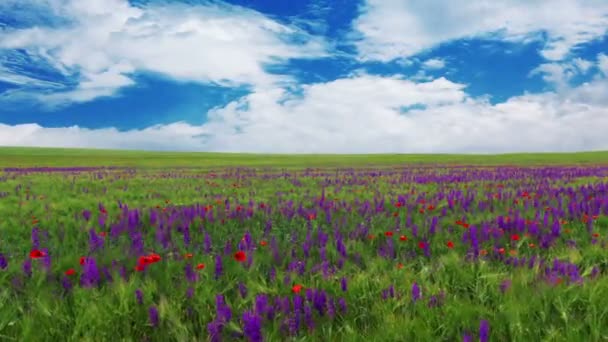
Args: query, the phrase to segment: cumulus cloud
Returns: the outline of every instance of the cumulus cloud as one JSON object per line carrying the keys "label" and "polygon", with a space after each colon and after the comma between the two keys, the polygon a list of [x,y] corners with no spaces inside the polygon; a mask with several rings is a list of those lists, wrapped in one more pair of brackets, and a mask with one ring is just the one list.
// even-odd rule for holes
{"label": "cumulus cloud", "polygon": [[542,51],[543,56],[549,60],[561,60],[575,46],[602,36],[608,31],[608,2],[603,0],[578,0],[528,1],[515,0],[473,1],[434,0],[430,1],[405,0],[367,0],[353,26],[356,32],[356,44],[361,59],[385,61],[413,55],[443,42],[457,39],[481,36],[512,41],[525,42],[539,38],[538,32],[542,31],[547,33],[548,39]]}
{"label": "cumulus cloud", "polygon": [[441,69],[445,67],[445,61],[442,59],[438,58],[435,58],[427,60],[423,63],[423,67],[427,69]]}
{"label": "cumulus cloud", "polygon": [[[209,113],[209,121],[199,127],[183,123],[152,127],[143,130],[119,131],[112,129],[89,130],[77,127],[61,128],[44,128],[34,124],[12,126],[0,125],[0,145],[29,146],[94,147],[175,150],[304,153],[388,153],[471,152],[492,153],[526,151],[568,151],[608,149],[608,140],[605,133],[608,126],[608,105],[604,94],[608,93],[608,80],[601,78],[558,94],[553,92],[514,97],[503,103],[493,105],[483,99],[471,99],[463,90],[465,86],[442,78],[421,84],[395,77],[382,77],[360,74],[349,78],[305,86],[297,97],[280,88],[259,89],[251,94]],[[419,108],[403,112],[405,107]]]}
{"label": "cumulus cloud", "polygon": [[[285,81],[285,77],[269,74],[264,69],[264,65],[280,62],[293,57],[318,57],[326,54],[327,45],[322,39],[311,36],[295,27],[280,24],[257,12],[244,8],[213,2],[195,6],[172,4],[139,8],[131,6],[126,0],[44,0],[37,0],[53,10],[53,14],[65,17],[71,24],[50,27],[38,26],[21,29],[7,29],[0,32],[0,48],[5,50],[24,49],[30,54],[46,60],[50,66],[64,74],[78,78],[78,87],[68,92],[56,93],[39,97],[43,102],[88,101],[97,97],[112,95],[117,89],[133,84],[130,74],[135,71],[146,71],[163,74],[176,80],[229,85],[249,84],[258,87],[267,87]],[[25,82],[5,73],[3,77]]]}

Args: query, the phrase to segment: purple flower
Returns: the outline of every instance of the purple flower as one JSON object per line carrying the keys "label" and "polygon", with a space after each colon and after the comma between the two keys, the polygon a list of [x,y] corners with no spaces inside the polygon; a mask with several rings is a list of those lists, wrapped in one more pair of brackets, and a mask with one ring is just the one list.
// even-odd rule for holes
{"label": "purple flower", "polygon": [[347,279],[344,277],[342,277],[341,282],[341,288],[343,292],[346,292],[347,290]]}
{"label": "purple flower", "polygon": [[414,282],[411,289],[411,293],[412,301],[415,302],[421,298],[421,291],[417,283],[415,282]]}
{"label": "purple flower", "polygon": [[143,303],[143,293],[140,289],[136,289],[135,294],[137,303],[140,305],[144,304]]}
{"label": "purple flower", "polygon": [[6,269],[8,267],[8,263],[6,258],[1,252],[0,255],[0,269]]}
{"label": "purple flower", "polygon": [[255,342],[263,341],[261,331],[262,317],[249,311],[245,311],[242,316],[243,324],[243,332],[248,341]]}
{"label": "purple flower", "polygon": [[482,320],[480,321],[479,330],[479,336],[480,342],[487,342],[489,339],[490,330],[489,323],[487,320]]}
{"label": "purple flower", "polygon": [[159,315],[158,310],[155,306],[151,306],[148,311],[150,324],[153,326],[151,327],[157,327],[159,323]]}
{"label": "purple flower", "polygon": [[501,283],[499,287],[501,292],[504,294],[511,286],[511,280],[507,279]]}
{"label": "purple flower", "polygon": [[220,254],[218,254],[216,255],[215,264],[215,279],[219,279],[223,272],[223,268],[222,259]]}

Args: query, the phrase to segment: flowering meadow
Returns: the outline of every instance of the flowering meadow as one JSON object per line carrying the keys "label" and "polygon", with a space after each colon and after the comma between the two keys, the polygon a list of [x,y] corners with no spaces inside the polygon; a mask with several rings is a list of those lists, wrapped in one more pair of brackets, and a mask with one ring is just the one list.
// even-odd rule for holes
{"label": "flowering meadow", "polygon": [[201,169],[59,168],[9,168],[0,173],[0,340],[15,341],[551,341],[608,341],[608,167],[591,166],[549,167],[408,165],[400,167],[296,170],[232,168]]}

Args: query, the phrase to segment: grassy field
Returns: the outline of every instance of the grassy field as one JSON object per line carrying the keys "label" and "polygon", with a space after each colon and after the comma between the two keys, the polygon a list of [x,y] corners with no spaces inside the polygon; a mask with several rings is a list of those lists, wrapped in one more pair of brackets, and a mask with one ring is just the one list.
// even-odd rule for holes
{"label": "grassy field", "polygon": [[277,155],[210,153],[164,152],[114,150],[81,149],[0,147],[0,167],[74,166],[121,166],[145,168],[181,167],[196,168],[232,167],[278,167],[291,168],[314,167],[359,167],[370,166],[374,167],[410,163],[459,164],[478,165],[563,165],[586,164],[608,164],[608,152],[550,153],[509,154],[495,155],[418,154],[324,155]]}
{"label": "grassy field", "polygon": [[[133,169],[0,171],[0,341],[434,341],[608,341],[608,333],[608,167],[581,164],[606,164],[607,153],[483,156],[272,156],[118,151],[0,148],[1,167],[46,166],[137,166]],[[451,163],[465,164],[518,164],[530,167],[461,167],[412,165],[406,163]],[[369,164],[370,169],[330,170],[302,170],[306,167],[357,167]],[[381,170],[376,165],[397,165],[401,167]],[[263,170],[225,167],[270,167]],[[547,168],[550,163],[570,165]]]}

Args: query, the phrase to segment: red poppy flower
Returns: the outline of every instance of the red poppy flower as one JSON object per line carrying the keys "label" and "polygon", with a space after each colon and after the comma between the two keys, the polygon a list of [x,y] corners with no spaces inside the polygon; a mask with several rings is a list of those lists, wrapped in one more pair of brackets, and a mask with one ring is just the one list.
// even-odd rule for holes
{"label": "red poppy flower", "polygon": [[260,242],[261,247],[262,246],[266,246],[267,244],[267,242],[263,240],[263,241]]}
{"label": "red poppy flower", "polygon": [[399,239],[402,241],[407,241],[407,237],[405,235],[401,235]]}
{"label": "red poppy flower", "polygon": [[308,216],[309,220],[313,220],[316,219],[316,215],[314,214],[309,214]]}
{"label": "red poppy flower", "polygon": [[293,285],[292,290],[292,292],[298,294],[302,290],[303,286],[300,284],[295,284],[297,285]]}
{"label": "red poppy flower", "polygon": [[372,240],[376,237],[372,234],[369,234],[368,237],[368,239]]}
{"label": "red poppy flower", "polygon": [[421,241],[421,242],[418,243],[418,247],[422,249],[423,249],[427,246],[426,245],[425,243]]}
{"label": "red poppy flower", "polygon": [[450,248],[450,249],[454,247],[454,243],[452,241],[448,241],[447,243],[447,247]]}
{"label": "red poppy flower", "polygon": [[30,258],[35,259],[37,259],[45,256],[45,253],[37,249],[35,249],[30,252]]}
{"label": "red poppy flower", "polygon": [[139,264],[135,266],[135,270],[139,272],[144,271],[145,269],[145,265],[141,264]]}
{"label": "red poppy flower", "polygon": [[103,231],[98,234],[98,235],[102,237],[106,237],[107,233]]}
{"label": "red poppy flower", "polygon": [[469,228],[470,226],[471,225],[467,223],[463,223],[462,226],[465,228]]}
{"label": "red poppy flower", "polygon": [[398,212],[394,212],[393,215],[393,217],[396,217],[400,214]]}
{"label": "red poppy flower", "polygon": [[398,269],[402,269],[404,265],[402,263],[398,263],[397,266]]}
{"label": "red poppy flower", "polygon": [[391,231],[387,231],[386,233],[385,231],[385,236],[387,237],[391,237],[393,236],[393,232]]}
{"label": "red poppy flower", "polygon": [[184,257],[187,259],[189,259],[193,257],[193,254],[191,253],[186,253]]}
{"label": "red poppy flower", "polygon": [[65,271],[65,275],[70,276],[74,275],[76,273],[74,269],[73,268],[69,268],[69,269]]}
{"label": "red poppy flower", "polygon": [[520,238],[518,234],[512,234],[511,236],[511,240],[514,241],[518,241]]}
{"label": "red poppy flower", "polygon": [[531,248],[535,248],[535,244],[533,243],[529,243],[529,247]]}
{"label": "red poppy flower", "polygon": [[79,262],[80,265],[84,265],[86,261],[86,257],[80,257]]}
{"label": "red poppy flower", "polygon": [[246,261],[246,255],[244,251],[239,251],[234,254],[234,259],[238,262],[242,262]]}
{"label": "red poppy flower", "polygon": [[153,253],[149,255],[150,260],[154,263],[160,261],[161,259],[160,255],[156,254],[157,253]]}
{"label": "red poppy flower", "polygon": [[395,207],[399,208],[402,207],[402,203],[401,202],[397,202],[396,204],[395,202]]}
{"label": "red poppy flower", "polygon": [[599,233],[593,233],[592,236],[596,238],[599,237]]}
{"label": "red poppy flower", "polygon": [[204,263],[201,263],[197,264],[196,268],[197,270],[201,270],[205,268],[205,264]]}
{"label": "red poppy flower", "polygon": [[436,208],[435,207],[434,205],[428,205],[427,208],[427,210],[432,211]]}
{"label": "red poppy flower", "polygon": [[499,248],[498,251],[500,254],[504,254],[505,250],[504,248]]}

